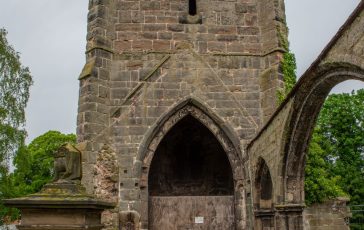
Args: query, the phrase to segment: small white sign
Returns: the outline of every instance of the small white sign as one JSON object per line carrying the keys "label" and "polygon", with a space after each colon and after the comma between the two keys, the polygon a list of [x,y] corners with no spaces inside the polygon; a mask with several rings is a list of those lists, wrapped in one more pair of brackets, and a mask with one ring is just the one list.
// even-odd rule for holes
{"label": "small white sign", "polygon": [[198,216],[199,217],[195,217],[195,223],[198,224],[203,224],[204,222],[204,217]]}

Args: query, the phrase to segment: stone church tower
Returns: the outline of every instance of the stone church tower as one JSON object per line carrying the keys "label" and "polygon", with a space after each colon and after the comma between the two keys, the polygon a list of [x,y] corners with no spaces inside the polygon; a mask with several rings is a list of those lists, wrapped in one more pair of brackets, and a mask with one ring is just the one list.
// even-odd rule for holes
{"label": "stone church tower", "polygon": [[[83,143],[83,181],[89,193],[116,203],[117,207],[112,211],[104,214],[104,222],[109,229],[250,229],[254,226],[273,227],[269,214],[261,219],[253,213],[257,207],[253,201],[251,172],[247,147],[249,143],[277,108],[277,92],[284,85],[280,68],[287,36],[283,0],[231,0],[227,1],[201,0],[154,0],[150,1],[136,0],[90,0],[89,5],[86,64],[80,76],[80,91],[77,134],[79,142]],[[263,206],[270,209],[272,192],[262,192]],[[263,183],[271,186],[269,171],[263,167]]]}

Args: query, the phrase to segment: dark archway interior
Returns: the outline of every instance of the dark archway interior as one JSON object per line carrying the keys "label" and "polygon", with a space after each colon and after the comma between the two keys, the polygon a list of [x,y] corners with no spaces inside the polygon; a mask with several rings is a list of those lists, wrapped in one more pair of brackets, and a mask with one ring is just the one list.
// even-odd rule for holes
{"label": "dark archway interior", "polygon": [[189,15],[193,15],[192,16],[196,15],[197,11],[197,7],[196,0],[189,0]]}
{"label": "dark archway interior", "polygon": [[263,200],[271,200],[272,198],[272,183],[271,176],[269,170],[269,169],[266,164],[263,167],[262,171],[260,187],[261,194],[260,199]]}
{"label": "dark archway interior", "polygon": [[271,208],[272,206],[272,202],[273,186],[271,177],[269,169],[267,165],[264,160],[261,159],[260,168],[257,174],[256,184],[256,188],[257,194],[256,198],[258,202],[257,207],[262,209],[267,208]]}
{"label": "dark archway interior", "polygon": [[149,194],[153,196],[198,196],[221,195],[233,195],[234,187],[232,172],[231,167],[225,152],[219,142],[207,128],[197,120],[191,116],[186,116],[173,127],[166,135],[159,145],[152,161],[149,176]]}

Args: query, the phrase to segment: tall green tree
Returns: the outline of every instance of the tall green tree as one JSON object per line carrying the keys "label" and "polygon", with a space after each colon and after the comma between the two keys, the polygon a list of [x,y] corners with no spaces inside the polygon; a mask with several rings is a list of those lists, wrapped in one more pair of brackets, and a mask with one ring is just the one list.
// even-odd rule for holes
{"label": "tall green tree", "polygon": [[[356,92],[330,95],[325,102],[318,119],[311,143],[307,161],[305,186],[306,185],[306,203],[321,202],[336,195],[348,194],[350,200],[350,204],[364,204],[364,90],[359,90]],[[316,190],[312,188],[321,188]]]}
{"label": "tall green tree", "polygon": [[316,127],[313,134],[309,148],[309,151],[307,157],[305,172],[305,199],[306,205],[310,205],[314,203],[321,203],[327,200],[342,196],[347,196],[341,187],[338,183],[338,179],[339,181],[341,176],[332,174],[331,169],[332,169],[332,165],[330,161],[330,154],[332,151],[333,146],[329,141],[323,134],[320,128]]}
{"label": "tall green tree", "polygon": [[333,146],[333,150],[331,154],[330,160],[333,166],[332,169],[333,174],[340,175],[341,179],[339,183],[346,193],[350,194],[351,204],[359,204],[364,203],[364,90],[359,90],[355,93],[333,95],[325,104],[325,109],[327,112],[323,113],[322,119],[326,121],[322,126],[325,137],[329,139]]}
{"label": "tall green tree", "polygon": [[0,29],[0,162],[1,166],[0,173],[0,179],[6,171],[10,159],[18,148],[23,144],[26,134],[24,129],[25,119],[25,108],[29,98],[29,89],[32,83],[32,78],[29,69],[21,64],[19,55],[9,43],[6,38],[7,33],[5,29]]}
{"label": "tall green tree", "polygon": [[[0,205],[1,206],[1,199],[12,197],[11,184],[11,179],[9,176],[9,168],[10,160],[18,149],[24,144],[26,133],[24,129],[25,121],[25,108],[29,98],[29,89],[32,84],[32,78],[29,69],[21,64],[19,55],[9,43],[6,38],[7,33],[5,29],[0,29]],[[0,210],[4,210],[0,206]]]}

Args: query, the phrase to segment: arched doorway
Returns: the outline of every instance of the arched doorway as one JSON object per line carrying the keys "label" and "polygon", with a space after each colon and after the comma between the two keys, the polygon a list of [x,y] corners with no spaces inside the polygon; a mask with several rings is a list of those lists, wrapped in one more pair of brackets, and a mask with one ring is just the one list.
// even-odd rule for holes
{"label": "arched doorway", "polygon": [[149,229],[234,229],[234,184],[232,170],[226,154],[222,146],[209,129],[192,116],[188,115],[183,118],[168,131],[156,149],[150,168],[148,181],[149,195]]}
{"label": "arched doorway", "polygon": [[[234,131],[222,120],[202,103],[191,98],[181,102],[168,112],[150,129],[143,142],[136,160],[140,162],[140,176],[141,200],[140,207],[142,228],[152,229],[156,219],[160,218],[162,214],[154,214],[151,203],[153,198],[158,199],[162,202],[168,200],[177,205],[186,203],[182,198],[189,198],[198,202],[210,205],[208,210],[216,217],[208,219],[196,212],[186,212],[189,216],[178,214],[172,211],[163,216],[171,219],[178,217],[179,221],[186,220],[179,229],[191,229],[195,227],[199,229],[244,229],[252,225],[251,221],[247,215],[250,204],[250,184],[246,183],[247,179],[247,159],[240,148],[240,142]],[[187,173],[177,172],[174,178],[168,176],[178,188],[190,187],[182,192],[168,193],[168,186],[151,181],[156,179],[163,181],[163,175],[173,166],[160,166],[164,162],[175,162],[176,167],[180,169],[185,167],[189,168]],[[170,145],[171,142],[180,153],[178,158],[162,152],[171,148],[163,145]],[[191,158],[191,154],[183,155],[179,148],[188,149],[197,145],[196,150],[189,153],[200,151]],[[210,227],[207,221],[214,223],[223,223],[222,218],[230,220],[220,228],[218,225]],[[177,224],[173,222],[173,226],[162,227],[158,226],[154,229],[177,229]],[[194,180],[189,187],[185,184],[188,179],[187,174]],[[229,213],[230,218],[225,218],[226,214],[218,215],[221,209],[223,213]],[[180,129],[185,130],[183,135],[177,134]],[[204,166],[197,168],[188,162]],[[162,210],[166,205],[157,205]],[[204,189],[192,189],[199,188],[202,183]],[[170,157],[166,160],[159,160],[165,157]],[[212,211],[214,206],[218,212]],[[227,176],[222,182],[221,177]],[[219,170],[211,169],[216,166]],[[196,182],[201,184],[192,186]],[[184,166],[179,164],[185,162]],[[210,154],[202,153],[206,151]],[[221,168],[225,172],[221,173]],[[211,201],[215,199],[215,203]]]}

